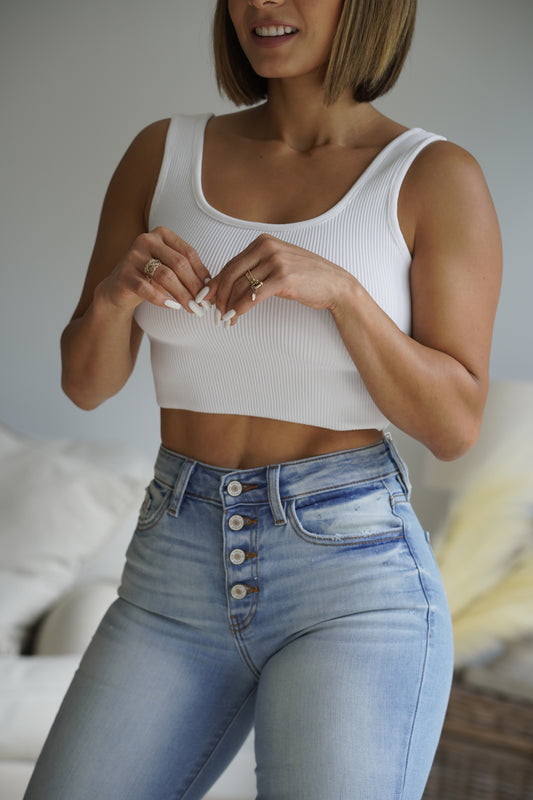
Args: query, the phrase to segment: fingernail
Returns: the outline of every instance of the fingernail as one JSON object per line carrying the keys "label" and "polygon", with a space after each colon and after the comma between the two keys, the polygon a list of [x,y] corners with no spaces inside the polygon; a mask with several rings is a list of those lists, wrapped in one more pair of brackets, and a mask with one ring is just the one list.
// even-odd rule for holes
{"label": "fingernail", "polygon": [[204,284],[207,285],[210,283],[211,279],[211,277],[208,277],[204,279]]}
{"label": "fingernail", "polygon": [[209,288],[208,286],[204,286],[204,287],[198,294],[195,299],[196,304],[197,303],[201,303],[207,295],[209,292]]}
{"label": "fingernail", "polygon": [[217,326],[220,325],[222,319],[222,315],[220,310],[216,307],[215,308],[215,323]]}
{"label": "fingernail", "polygon": [[203,308],[194,301],[190,300],[188,304],[188,306],[193,313],[200,317],[203,317],[205,313],[205,309]]}
{"label": "fingernail", "polygon": [[169,308],[177,310],[181,309],[182,307],[179,303],[173,300],[167,299],[165,300],[164,301],[164,305]]}
{"label": "fingernail", "polygon": [[231,319],[236,315],[236,311],[233,309],[231,309],[222,316],[222,321],[224,324],[225,329],[228,330],[231,326]]}
{"label": "fingernail", "polygon": [[209,292],[209,287],[205,286],[198,294],[195,300],[196,303],[201,305],[205,310],[210,310],[212,305],[211,302],[204,299]]}

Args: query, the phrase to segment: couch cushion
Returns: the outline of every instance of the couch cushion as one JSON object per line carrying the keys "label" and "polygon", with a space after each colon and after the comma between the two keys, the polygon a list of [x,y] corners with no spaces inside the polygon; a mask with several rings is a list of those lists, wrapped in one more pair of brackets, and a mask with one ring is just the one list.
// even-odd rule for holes
{"label": "couch cushion", "polygon": [[8,761],[0,760],[0,797],[4,800],[21,800],[28,784],[33,770],[33,763],[28,761],[10,760]]}
{"label": "couch cushion", "polygon": [[64,594],[42,621],[38,628],[34,641],[32,651],[34,655],[44,655],[49,656],[73,654],[83,654],[105,612],[117,597],[116,584],[105,580],[77,583],[71,590]]}
{"label": "couch cushion", "polygon": [[80,656],[44,657],[22,657],[0,656],[0,760],[12,759],[17,760],[35,760],[39,753],[79,662]]}
{"label": "couch cushion", "polygon": [[75,455],[72,447],[67,452],[56,444],[17,435],[0,425],[0,506],[2,510],[0,521],[0,654],[19,652],[28,630],[44,612],[70,585],[84,564],[120,527],[143,500],[145,480],[138,477],[132,477]]}

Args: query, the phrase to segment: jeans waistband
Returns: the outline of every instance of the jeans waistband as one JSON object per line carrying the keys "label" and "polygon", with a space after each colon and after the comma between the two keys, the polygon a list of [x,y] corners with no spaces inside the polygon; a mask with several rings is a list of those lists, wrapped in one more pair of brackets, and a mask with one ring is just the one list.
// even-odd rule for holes
{"label": "jeans waistband", "polygon": [[403,484],[406,494],[410,495],[410,485],[407,468],[388,434],[384,439],[378,443],[355,449],[335,452],[295,461],[247,469],[227,469],[213,466],[188,458],[161,445],[155,466],[155,475],[158,480],[174,488],[168,511],[177,516],[185,493],[222,504],[225,508],[245,504],[269,503],[277,525],[286,523],[284,504],[287,500],[368,482],[396,474]]}

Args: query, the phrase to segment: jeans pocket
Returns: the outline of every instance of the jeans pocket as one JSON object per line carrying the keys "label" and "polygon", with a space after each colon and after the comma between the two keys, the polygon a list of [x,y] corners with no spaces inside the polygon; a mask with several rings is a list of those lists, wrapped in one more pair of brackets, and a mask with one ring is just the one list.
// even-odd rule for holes
{"label": "jeans pocket", "polygon": [[154,478],[145,490],[145,497],[139,513],[137,524],[137,531],[147,531],[154,527],[165,511],[169,504],[172,491],[172,487],[160,481],[156,478]]}
{"label": "jeans pocket", "polygon": [[292,528],[299,537],[313,544],[336,546],[360,544],[401,538],[403,534],[403,521],[393,510],[390,494],[383,482],[379,480],[368,484],[347,487],[291,500],[287,507],[287,517]]}

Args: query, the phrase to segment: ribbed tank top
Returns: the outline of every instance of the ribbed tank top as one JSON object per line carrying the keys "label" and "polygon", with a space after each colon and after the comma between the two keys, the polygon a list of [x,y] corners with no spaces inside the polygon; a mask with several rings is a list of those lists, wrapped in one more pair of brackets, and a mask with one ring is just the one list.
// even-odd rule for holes
{"label": "ribbed tank top", "polygon": [[[328,311],[311,309],[293,301],[272,297],[256,305],[229,330],[214,323],[214,310],[202,317],[144,302],[136,308],[135,319],[149,337],[157,401],[161,407],[211,413],[250,415],[301,423],[335,430],[384,429],[388,422],[369,395]],[[316,218],[288,224],[265,224],[233,218],[211,207],[204,197],[201,180],[204,132],[210,115],[175,115],[171,121],[150,214],[150,228],[165,225],[194,247],[212,276],[263,232],[318,254],[351,272],[403,332],[410,333],[411,315],[409,274],[411,257],[398,224],[397,209],[399,191],[406,172],[419,152],[431,142],[444,138],[417,128],[404,132],[385,147],[339,202]]]}

